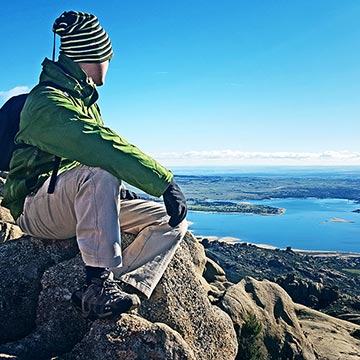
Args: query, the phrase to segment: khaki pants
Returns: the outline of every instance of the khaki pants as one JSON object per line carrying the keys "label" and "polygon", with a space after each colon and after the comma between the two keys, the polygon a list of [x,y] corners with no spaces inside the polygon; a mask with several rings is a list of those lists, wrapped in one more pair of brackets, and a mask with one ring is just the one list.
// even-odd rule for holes
{"label": "khaki pants", "polygon": [[[187,229],[186,219],[174,229],[167,224],[169,218],[163,205],[150,201],[138,199],[134,200],[119,200],[119,194],[120,182],[111,174],[99,168],[93,168],[81,165],[58,175],[55,191],[52,195],[47,193],[49,179],[34,195],[28,195],[25,201],[23,214],[18,218],[17,222],[24,232],[32,236],[44,238],[63,239],[76,236],[84,264],[89,266],[110,268],[120,280],[132,285],[146,296],[149,297],[166,269]],[[135,239],[124,251],[121,246],[120,225],[122,231],[136,235]]]}

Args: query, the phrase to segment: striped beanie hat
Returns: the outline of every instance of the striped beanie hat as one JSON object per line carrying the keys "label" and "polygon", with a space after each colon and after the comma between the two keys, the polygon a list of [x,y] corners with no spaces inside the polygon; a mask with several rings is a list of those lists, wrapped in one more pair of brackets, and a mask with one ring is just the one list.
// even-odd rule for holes
{"label": "striped beanie hat", "polygon": [[53,32],[61,37],[60,54],[63,54],[70,58],[75,62],[96,63],[100,63],[110,59],[113,57],[113,53],[111,43],[109,37],[105,31],[100,25],[96,16],[81,12],[69,11],[63,13],[60,17],[56,19],[53,25]]}

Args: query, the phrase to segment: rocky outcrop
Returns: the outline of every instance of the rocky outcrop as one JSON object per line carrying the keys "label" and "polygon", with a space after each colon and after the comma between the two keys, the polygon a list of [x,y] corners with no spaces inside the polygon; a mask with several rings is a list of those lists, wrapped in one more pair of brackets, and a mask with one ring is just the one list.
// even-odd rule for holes
{"label": "rocky outcrop", "polygon": [[358,326],[354,327],[352,323],[338,319],[314,310],[299,304],[295,304],[295,311],[304,333],[311,342],[315,353],[318,359],[335,360],[343,359],[350,360],[356,360],[360,359],[360,332]]}
{"label": "rocky outcrop", "polygon": [[[237,351],[237,342],[232,322],[228,315],[217,307],[211,304],[198,274],[205,265],[206,259],[198,244],[192,236],[188,234],[150,300],[144,301],[138,313],[131,316],[124,315],[115,321],[86,321],[72,308],[70,300],[71,293],[80,286],[84,275],[82,262],[78,253],[75,239],[54,241],[25,238],[3,244],[1,250],[0,266],[7,271],[0,281],[0,316],[2,320],[0,332],[0,353],[16,356],[20,359],[46,359],[68,353],[65,358],[70,359],[113,359],[114,354],[123,354],[123,359],[167,359],[166,354],[173,352],[174,359],[233,359]],[[121,340],[121,334],[130,334],[126,338]],[[141,341],[149,347],[141,346]],[[134,345],[128,348],[125,344]]]}
{"label": "rocky outcrop", "polygon": [[[138,310],[129,314],[124,314],[113,320],[86,320],[72,307],[70,298],[73,291],[81,286],[84,278],[84,268],[75,239],[59,240],[40,239],[10,235],[0,245],[0,266],[2,273],[0,281],[0,359],[49,359],[68,360],[97,359],[102,360],[125,359],[234,360],[245,359],[353,359],[360,344],[360,326],[324,315],[293,302],[285,290],[273,282],[256,280],[252,277],[244,277],[238,281],[229,281],[228,273],[215,261],[208,258],[205,254],[204,248],[194,236],[188,233],[150,299],[144,300]],[[331,341],[336,337],[339,344],[339,350],[334,349],[331,353],[325,346],[327,339]],[[2,209],[2,222],[12,224],[7,212]],[[123,233],[124,244],[130,243],[134,237]]]}
{"label": "rocky outcrop", "polygon": [[[145,319],[134,315],[124,314],[118,321],[104,321],[94,323],[90,330],[81,342],[77,344],[71,352],[59,358],[65,360],[96,359],[175,359],[197,360],[192,349],[190,347],[178,333],[163,323],[152,323]],[[104,337],[105,333],[108,336]]]}
{"label": "rocky outcrop", "polygon": [[10,213],[6,208],[0,207],[0,243],[13,239],[21,237],[23,234],[21,230],[15,223]]}
{"label": "rocky outcrop", "polygon": [[309,360],[316,359],[312,345],[303,332],[295,312],[294,305],[289,295],[277,284],[267,281],[258,281],[250,277],[246,277],[237,284],[229,288],[221,302],[221,306],[231,317],[234,323],[239,330],[237,334],[239,343],[244,335],[242,331],[245,321],[251,316],[258,321],[261,325],[262,330],[258,333],[258,344],[260,344],[258,351],[258,355],[266,359],[305,359]]}
{"label": "rocky outcrop", "polygon": [[228,279],[236,284],[247,275],[258,280],[267,279],[275,282],[282,286],[291,297],[293,301],[342,319],[346,319],[360,325],[360,277],[355,275],[360,267],[360,256],[355,254],[346,255],[340,254],[329,254],[329,256],[312,255],[296,252],[289,249],[285,250],[264,248],[244,243],[228,243],[216,241],[210,241],[206,238],[201,241],[205,247],[207,256],[217,262],[224,270]]}
{"label": "rocky outcrop", "polygon": [[298,278],[293,274],[288,274],[288,275],[277,278],[276,281],[282,288],[284,288],[294,301],[310,307],[316,309],[321,309],[325,308],[331,304],[339,299],[341,295],[338,289],[336,288],[324,285],[323,282],[315,282],[310,280]]}
{"label": "rocky outcrop", "polygon": [[[75,256],[78,251],[77,245],[75,239],[56,241],[50,240],[44,241],[39,239],[21,238],[21,239],[8,242],[4,244],[0,245],[0,267],[1,271],[0,284],[0,343],[3,343],[19,339],[27,335],[34,329],[37,313],[42,316],[42,313],[38,311],[39,297],[43,290],[42,281],[44,272],[48,269]],[[59,278],[63,274],[58,273]]]}

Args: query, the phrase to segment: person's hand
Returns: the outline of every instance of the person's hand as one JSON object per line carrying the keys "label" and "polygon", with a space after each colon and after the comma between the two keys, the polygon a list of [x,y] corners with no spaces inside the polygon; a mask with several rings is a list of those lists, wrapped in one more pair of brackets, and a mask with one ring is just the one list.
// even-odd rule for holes
{"label": "person's hand", "polygon": [[123,200],[130,200],[139,199],[139,197],[136,193],[125,188],[121,188],[120,191],[120,199]]}
{"label": "person's hand", "polygon": [[179,223],[185,219],[187,212],[187,207],[185,197],[179,187],[176,183],[172,181],[166,190],[163,194],[163,198],[167,213],[170,217],[169,224],[172,227],[176,227]]}

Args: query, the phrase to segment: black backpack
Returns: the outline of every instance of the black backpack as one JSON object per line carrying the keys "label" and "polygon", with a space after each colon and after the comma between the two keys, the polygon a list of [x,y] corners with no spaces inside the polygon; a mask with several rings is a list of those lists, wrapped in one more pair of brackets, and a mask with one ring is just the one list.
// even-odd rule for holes
{"label": "black backpack", "polygon": [[15,96],[9,99],[0,109],[0,170],[7,171],[9,170],[9,165],[12,154],[16,146],[14,142],[15,136],[19,129],[20,115],[28,94],[20,94],[22,95]]}
{"label": "black backpack", "polygon": [[[28,146],[26,145],[16,145],[14,142],[15,137],[19,129],[20,118],[20,114],[27,98],[28,94],[22,94],[10,98],[0,109],[0,171],[9,171],[11,157],[16,147]],[[56,183],[57,175],[61,161],[61,157],[55,156],[54,161],[54,166],[48,189],[48,193],[51,194],[54,192]],[[40,82],[41,85],[49,85],[60,89],[62,88],[51,82]]]}

